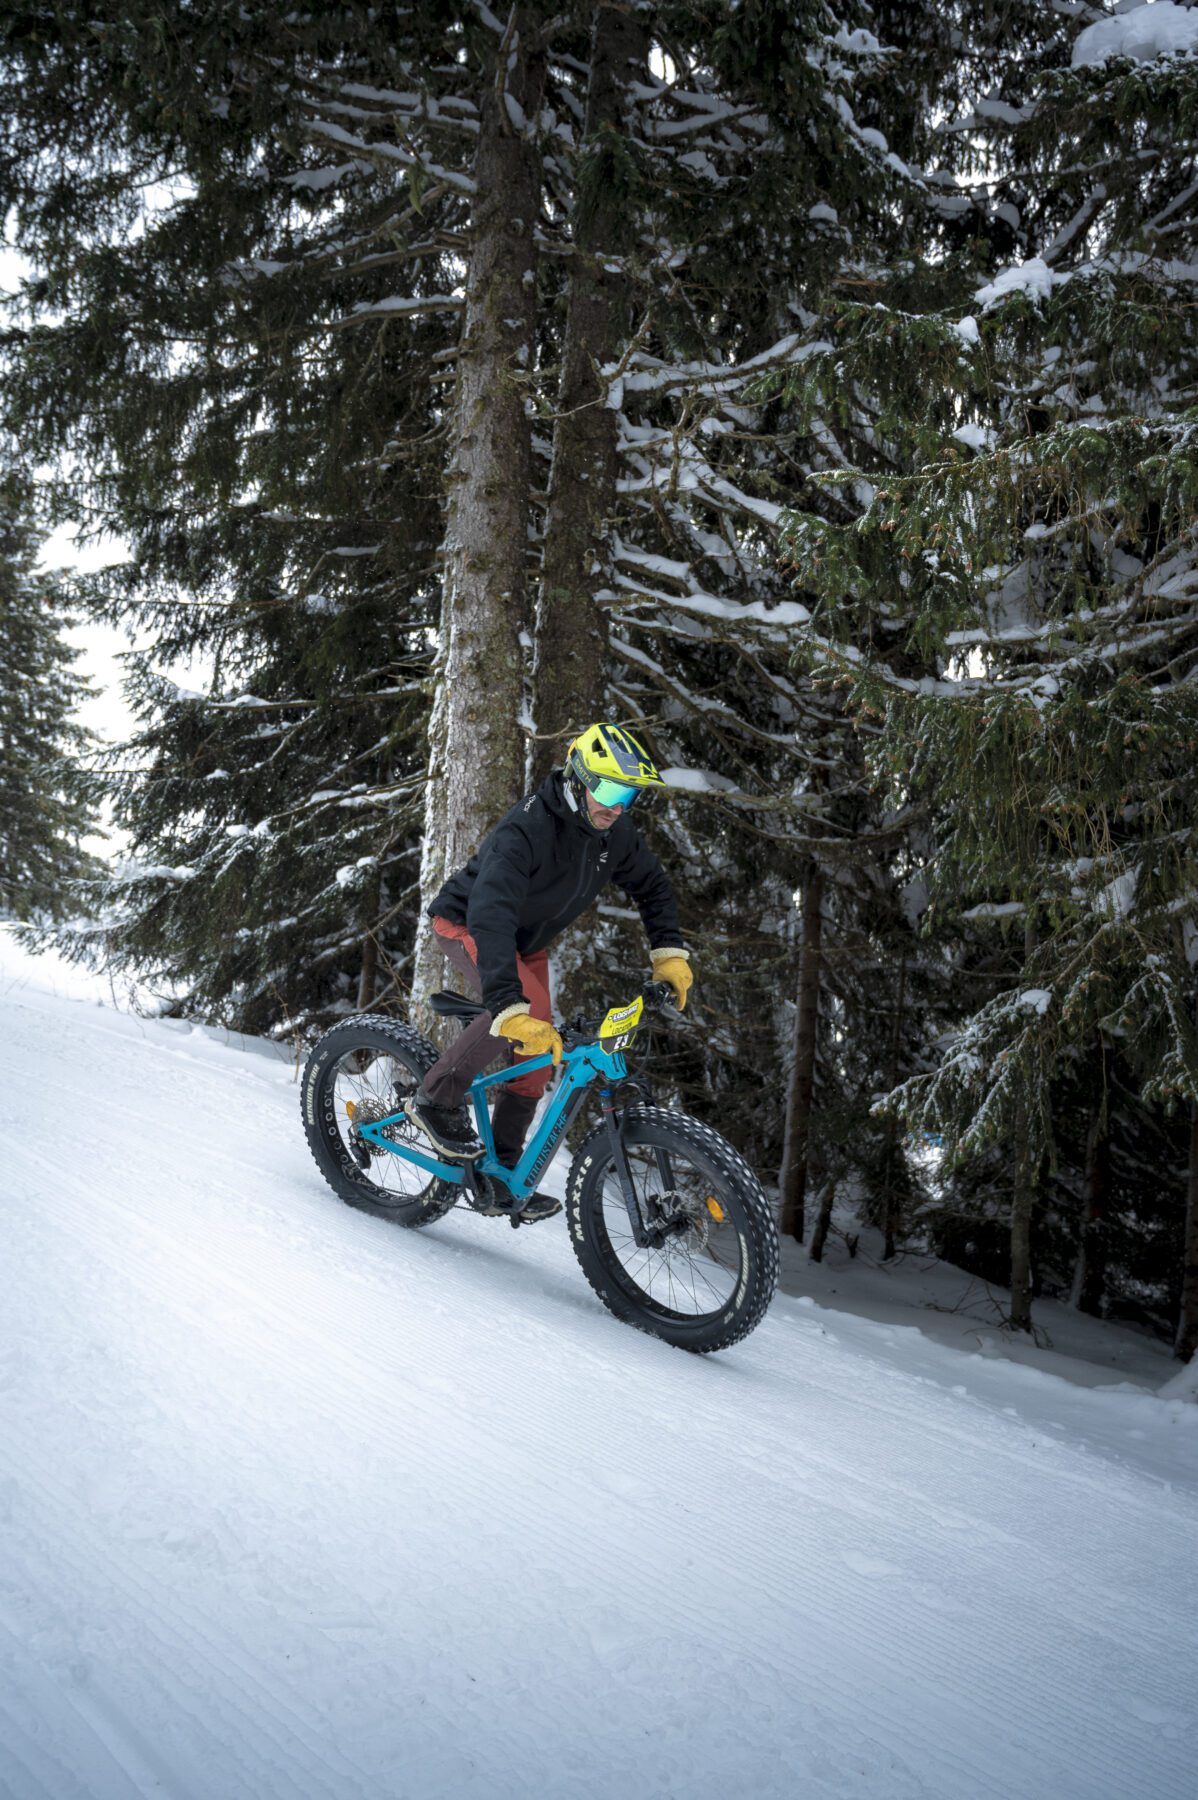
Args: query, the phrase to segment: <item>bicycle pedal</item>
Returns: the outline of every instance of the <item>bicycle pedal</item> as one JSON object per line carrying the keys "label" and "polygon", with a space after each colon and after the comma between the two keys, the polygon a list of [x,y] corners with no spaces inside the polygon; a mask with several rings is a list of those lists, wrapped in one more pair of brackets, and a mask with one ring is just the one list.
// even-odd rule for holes
{"label": "bicycle pedal", "polygon": [[534,1194],[525,1201],[523,1206],[512,1211],[509,1218],[514,1229],[520,1225],[538,1222],[554,1216],[563,1210],[562,1203],[547,1195]]}

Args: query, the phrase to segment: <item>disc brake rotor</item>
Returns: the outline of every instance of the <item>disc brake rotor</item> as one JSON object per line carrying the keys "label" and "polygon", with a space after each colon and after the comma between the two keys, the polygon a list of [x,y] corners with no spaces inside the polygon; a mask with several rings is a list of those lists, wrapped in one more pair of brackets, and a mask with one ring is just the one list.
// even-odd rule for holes
{"label": "disc brake rotor", "polygon": [[[386,1106],[380,1099],[369,1097],[345,1101],[345,1108],[350,1129],[350,1150],[364,1169],[372,1158],[385,1157],[389,1154],[379,1142],[361,1136],[362,1126],[378,1124],[392,1114],[397,1108]],[[398,1141],[397,1135],[402,1125],[397,1120],[381,1134],[392,1141]]]}

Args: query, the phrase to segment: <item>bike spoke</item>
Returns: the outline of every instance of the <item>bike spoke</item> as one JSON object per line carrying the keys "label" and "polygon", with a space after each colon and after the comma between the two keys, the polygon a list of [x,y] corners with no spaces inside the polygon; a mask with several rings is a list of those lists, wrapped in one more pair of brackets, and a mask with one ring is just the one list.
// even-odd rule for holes
{"label": "bike spoke", "polygon": [[739,1237],[726,1218],[716,1221],[706,1204],[711,1192],[711,1176],[690,1165],[684,1153],[671,1150],[672,1199],[664,1199],[662,1178],[655,1150],[629,1147],[628,1155],[633,1187],[646,1218],[658,1217],[655,1201],[689,1221],[659,1246],[638,1246],[630,1227],[624,1198],[614,1170],[607,1172],[602,1192],[602,1215],[609,1243],[628,1280],[654,1305],[678,1317],[701,1318],[723,1311],[734,1293],[742,1273]]}
{"label": "bike spoke", "polygon": [[[401,1103],[395,1089],[408,1090],[416,1086],[419,1075],[394,1057],[382,1052],[373,1055],[363,1064],[361,1052],[352,1052],[336,1067],[333,1084],[334,1112],[340,1137],[347,1147],[357,1144],[370,1149],[370,1163],[362,1172],[363,1182],[375,1189],[380,1204],[397,1205],[419,1199],[433,1187],[435,1179],[419,1166],[362,1142],[352,1128],[346,1102],[351,1102],[368,1117],[382,1118],[399,1110]],[[418,1134],[403,1121],[386,1128],[393,1141],[424,1145]]]}

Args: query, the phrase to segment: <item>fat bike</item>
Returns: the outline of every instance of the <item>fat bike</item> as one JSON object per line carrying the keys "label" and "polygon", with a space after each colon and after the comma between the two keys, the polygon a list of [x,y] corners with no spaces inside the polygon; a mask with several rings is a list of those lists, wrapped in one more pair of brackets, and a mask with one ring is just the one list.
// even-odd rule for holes
{"label": "fat bike", "polygon": [[[484,1153],[473,1161],[443,1161],[404,1114],[404,1105],[439,1055],[433,1044],[406,1021],[365,1012],[338,1023],[314,1045],[303,1072],[302,1107],[305,1132],[316,1163],[333,1190],[348,1204],[408,1227],[431,1224],[459,1204],[518,1224],[564,1135],[593,1089],[597,1090],[601,1119],[577,1147],[567,1179],[565,1214],[575,1255],[597,1296],[617,1317],[676,1346],[701,1353],[725,1349],[745,1337],[763,1318],[778,1279],[778,1240],[775,1221],[759,1180],[741,1155],[709,1125],[656,1103],[644,1073],[630,1074],[625,1056],[648,1020],[677,1014],[669,984],[651,982],[630,1004],[612,1008],[602,1020],[577,1019],[561,1028],[563,1060],[538,1128],[514,1169],[496,1159],[487,1098],[490,1089],[552,1061],[547,1054],[474,1079],[469,1095]],[[482,1009],[474,999],[443,991],[429,998],[433,1012],[467,1022]]]}

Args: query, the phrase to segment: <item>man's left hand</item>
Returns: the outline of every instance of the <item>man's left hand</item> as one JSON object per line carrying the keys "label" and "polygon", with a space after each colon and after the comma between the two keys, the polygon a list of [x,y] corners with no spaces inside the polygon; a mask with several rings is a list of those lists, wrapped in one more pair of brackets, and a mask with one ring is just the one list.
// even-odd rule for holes
{"label": "man's left hand", "polygon": [[673,989],[676,1003],[680,1011],[685,1010],[687,997],[693,984],[693,976],[687,952],[683,949],[662,947],[651,951],[653,972],[656,979],[667,981]]}

